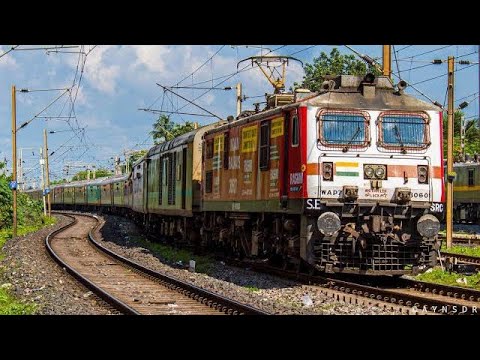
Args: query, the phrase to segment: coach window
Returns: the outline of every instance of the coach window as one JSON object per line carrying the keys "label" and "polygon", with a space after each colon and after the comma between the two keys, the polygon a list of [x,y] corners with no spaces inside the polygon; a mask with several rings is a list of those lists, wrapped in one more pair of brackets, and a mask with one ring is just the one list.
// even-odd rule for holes
{"label": "coach window", "polygon": [[270,150],[270,121],[265,121],[261,123],[260,132],[260,161],[259,165],[261,170],[269,170]]}
{"label": "coach window", "polygon": [[297,147],[299,144],[299,123],[298,116],[295,115],[292,119],[292,144],[291,142],[292,147]]}
{"label": "coach window", "polygon": [[475,169],[471,168],[473,169],[468,169],[468,186],[474,186],[474,181]]}

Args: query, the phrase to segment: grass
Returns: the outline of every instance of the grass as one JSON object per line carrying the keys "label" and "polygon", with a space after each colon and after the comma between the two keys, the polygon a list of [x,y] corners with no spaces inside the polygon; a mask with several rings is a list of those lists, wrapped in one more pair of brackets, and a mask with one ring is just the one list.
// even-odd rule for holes
{"label": "grass", "polygon": [[249,291],[253,292],[257,292],[261,290],[257,287],[253,286],[246,286],[245,288]]}
{"label": "grass", "polygon": [[[462,274],[451,273],[444,271],[440,268],[434,268],[433,271],[427,273],[423,273],[416,276],[416,279],[427,282],[434,283],[449,285],[464,287],[480,290],[480,273],[475,274],[470,276],[466,276]],[[457,283],[456,280],[466,278],[468,284],[461,283]]]}
{"label": "grass", "polygon": [[459,246],[457,245],[453,246],[449,249],[447,251],[446,244],[442,244],[442,249],[440,250],[447,252],[461,255],[474,256],[480,257],[480,247]]}
{"label": "grass", "polygon": [[[0,315],[23,315],[32,314],[35,312],[36,308],[35,304],[22,303],[12,295],[10,290],[4,285],[0,287]],[[21,225],[17,227],[17,235],[20,236],[36,231],[46,226],[52,225],[56,223],[56,218],[52,217],[42,217],[42,219],[33,225]],[[12,228],[5,228],[0,230],[0,249],[3,247],[7,240],[12,237]],[[0,261],[4,258],[4,254],[0,250]]]}
{"label": "grass", "polygon": [[27,315],[35,313],[36,308],[36,304],[27,304],[19,302],[14,296],[12,296],[9,290],[5,288],[0,288],[0,315]]}
{"label": "grass", "polygon": [[212,268],[213,256],[204,256],[194,255],[191,251],[183,249],[176,249],[168,245],[156,243],[149,242],[142,238],[137,238],[138,242],[144,247],[158,255],[167,262],[172,263],[176,263],[181,261],[183,265],[188,265],[190,260],[195,260],[195,271],[199,273],[203,273],[208,274]]}

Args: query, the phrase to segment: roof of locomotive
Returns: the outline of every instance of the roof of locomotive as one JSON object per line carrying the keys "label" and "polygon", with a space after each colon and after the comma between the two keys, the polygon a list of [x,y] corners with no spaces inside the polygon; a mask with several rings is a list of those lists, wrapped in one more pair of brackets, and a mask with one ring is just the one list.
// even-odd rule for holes
{"label": "roof of locomotive", "polygon": [[[395,89],[389,78],[384,76],[380,76],[374,79],[373,83],[364,82],[364,77],[351,75],[342,75],[331,79],[331,88],[317,92],[306,94],[301,94],[301,98],[297,99],[292,103],[265,110],[243,118],[233,121],[226,125],[207,131],[205,135],[223,131],[231,127],[265,118],[299,106],[314,106],[319,107],[341,109],[384,110],[413,111],[441,111],[440,107],[424,101]],[[363,95],[362,89],[364,85],[375,85],[375,95],[370,98]]]}
{"label": "roof of locomotive", "polygon": [[153,155],[161,153],[184,144],[187,144],[194,141],[195,134],[201,129],[199,128],[191,131],[187,133],[181,135],[171,140],[157,145],[153,147],[149,150],[145,156],[149,157]]}
{"label": "roof of locomotive", "polygon": [[480,162],[470,161],[468,162],[456,163],[453,164],[454,167],[465,167],[480,166]]}

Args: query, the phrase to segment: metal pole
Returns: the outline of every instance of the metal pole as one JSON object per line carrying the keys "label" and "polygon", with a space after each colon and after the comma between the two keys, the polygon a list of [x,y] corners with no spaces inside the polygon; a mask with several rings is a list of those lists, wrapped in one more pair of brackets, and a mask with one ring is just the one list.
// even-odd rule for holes
{"label": "metal pole", "polygon": [[453,227],[453,182],[454,178],[453,169],[453,151],[454,129],[454,57],[448,57],[448,98],[447,141],[447,194],[446,215],[446,235],[447,249],[450,249],[452,245]]}
{"label": "metal pole", "polygon": [[41,178],[42,194],[43,202],[44,216],[47,216],[46,195],[45,197],[45,178],[44,174],[45,174],[44,168],[45,164],[45,160],[43,156],[43,150],[44,149],[40,148],[40,156],[41,174]]}
{"label": "metal pole", "polygon": [[240,83],[239,82],[236,86],[237,105],[237,112],[236,116],[238,117],[240,114],[242,110],[242,84]]}
{"label": "metal pole", "polygon": [[460,161],[465,161],[465,118],[462,112],[461,119],[461,125],[460,138],[461,142],[462,160]]}
{"label": "metal pole", "polygon": [[383,75],[386,76],[390,77],[391,75],[391,46],[389,45],[383,45]]}
{"label": "metal pole", "polygon": [[23,148],[20,148],[20,157],[18,160],[18,176],[19,180],[18,183],[19,187],[22,191],[24,190],[23,181],[23,168],[22,164],[23,158]]}
{"label": "metal pole", "polygon": [[[48,148],[47,133],[46,129],[44,129],[44,143],[45,163],[45,167],[46,187],[49,190],[50,190],[49,174]],[[48,215],[50,218],[51,214],[51,198],[50,191],[48,192],[47,196],[48,210]]]}
{"label": "metal pole", "polygon": [[[17,157],[16,150],[17,152],[16,139],[16,89],[15,85],[12,85],[12,180],[15,181],[17,180]],[[13,190],[13,227],[12,231],[13,237],[17,237],[17,192],[16,187]]]}

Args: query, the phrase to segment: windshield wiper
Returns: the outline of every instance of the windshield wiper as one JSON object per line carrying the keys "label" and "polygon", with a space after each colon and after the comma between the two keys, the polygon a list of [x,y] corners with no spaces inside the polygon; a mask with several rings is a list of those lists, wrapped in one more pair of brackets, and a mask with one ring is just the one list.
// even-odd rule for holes
{"label": "windshield wiper", "polygon": [[402,153],[404,153],[406,152],[404,148],[404,146],[400,132],[400,131],[397,124],[396,123],[394,127],[395,135],[399,143],[400,144]]}
{"label": "windshield wiper", "polygon": [[353,141],[358,135],[359,134],[361,129],[359,125],[357,125],[357,129],[356,131],[345,147],[343,148],[343,152],[347,152],[349,149],[349,147]]}

